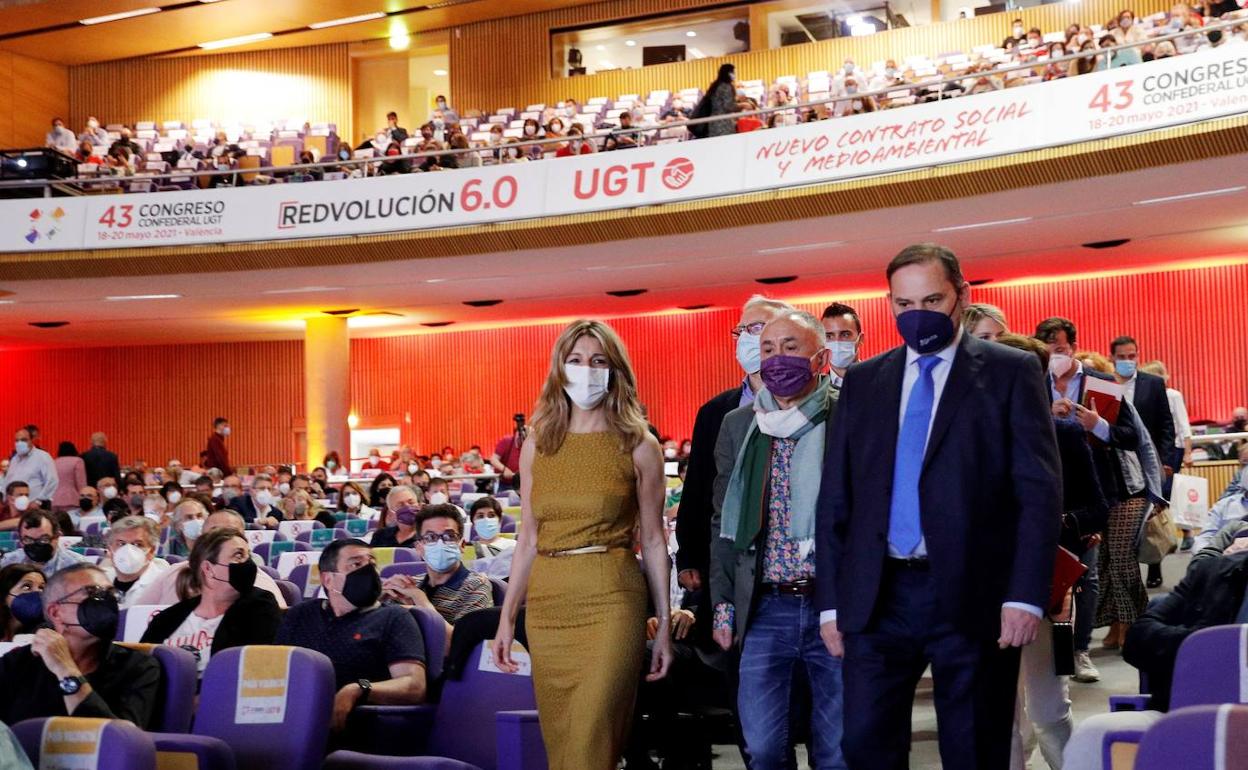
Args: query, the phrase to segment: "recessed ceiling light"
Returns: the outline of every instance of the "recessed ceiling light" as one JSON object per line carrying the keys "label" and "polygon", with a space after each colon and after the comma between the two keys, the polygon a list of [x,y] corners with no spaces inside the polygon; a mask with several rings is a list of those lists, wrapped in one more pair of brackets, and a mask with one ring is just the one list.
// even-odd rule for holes
{"label": "recessed ceiling light", "polygon": [[342,291],[344,287],[318,286],[306,286],[302,287],[277,289],[266,290],[260,293],[267,295],[280,295],[327,292],[338,291]]}
{"label": "recessed ceiling light", "polygon": [[594,48],[598,51],[604,51],[606,50],[606,46],[602,45],[598,45]]}
{"label": "recessed ceiling light", "polygon": [[406,49],[410,44],[411,40],[410,35],[404,31],[391,34],[389,41],[389,46],[391,49],[398,50]]}
{"label": "recessed ceiling light", "polygon": [[426,279],[425,282],[432,284],[441,283],[449,280],[445,278],[432,278],[430,279]]}
{"label": "recessed ceiling light", "polygon": [[0,300],[0,305],[8,305],[15,304],[16,300]]}
{"label": "recessed ceiling light", "polygon": [[128,11],[78,20],[80,24],[89,26],[116,21],[141,16],[153,14],[161,11],[161,7],[147,7]]}
{"label": "recessed ceiling light", "polygon": [[490,307],[498,305],[502,303],[503,299],[485,299],[483,300],[476,300],[464,301],[463,304],[473,307]]}
{"label": "recessed ceiling light", "polygon": [[270,32],[260,32],[251,34],[202,43],[198,43],[198,47],[205,50],[213,50],[256,42],[268,39],[274,35]]}
{"label": "recessed ceiling light", "polygon": [[347,309],[321,310],[323,314],[334,316],[346,316],[360,311],[358,308],[349,308]]}
{"label": "recessed ceiling light", "polygon": [[311,29],[321,29],[351,24],[383,18],[387,15],[383,12],[375,12],[312,23],[307,26]]}
{"label": "recessed ceiling light", "polygon": [[780,276],[757,278],[753,280],[758,283],[768,285],[774,285],[788,283],[796,280],[798,276],[794,275],[788,275],[786,276]]}
{"label": "recessed ceiling light", "polygon": [[127,301],[172,299],[181,298],[181,294],[142,294],[140,295],[123,295],[109,296],[105,297],[105,301]]}
{"label": "recessed ceiling light", "polygon": [[445,76],[449,73],[447,70],[441,68],[433,70],[433,74],[440,77]]}
{"label": "recessed ceiling light", "polygon": [[1149,205],[1163,203],[1228,194],[1244,191],[1248,186],[1242,185],[1199,192],[1175,195],[1149,199],[1134,202],[1133,205]]}
{"label": "recessed ceiling light", "polygon": [[1130,238],[1121,238],[1117,239],[1111,239],[1081,244],[1083,247],[1091,249],[1103,249],[1114,248],[1125,244],[1129,242]]}
{"label": "recessed ceiling light", "polygon": [[679,306],[679,309],[687,311],[693,311],[705,309],[711,307],[710,303],[701,304],[685,305]]}
{"label": "recessed ceiling light", "polygon": [[756,254],[765,255],[790,252],[812,250],[823,248],[829,248],[845,244],[845,241],[829,241],[814,243],[777,247],[757,250]]}
{"label": "recessed ceiling light", "polygon": [[931,232],[949,232],[998,226],[1021,223],[1031,221],[1034,217],[1024,217],[990,221],[961,225],[936,228]]}
{"label": "recessed ceiling light", "polygon": [[624,41],[626,46],[632,47],[636,46],[636,41],[634,40],[626,40]]}
{"label": "recessed ceiling light", "polygon": [[968,279],[967,284],[971,286],[980,286],[985,285],[989,283],[995,279],[989,278],[969,280]]}
{"label": "recessed ceiling light", "polygon": [[649,289],[628,289],[626,290],[622,290],[606,291],[607,294],[614,297],[628,297],[637,296],[646,293]]}
{"label": "recessed ceiling light", "polygon": [[611,69],[615,67],[610,61],[606,60],[601,60],[599,63],[599,67],[605,69]]}
{"label": "recessed ceiling light", "polygon": [[41,321],[39,322],[29,322],[29,326],[48,329],[53,328],[59,328],[68,325],[69,321]]}
{"label": "recessed ceiling light", "polygon": [[690,30],[686,32],[686,36],[690,38],[693,38],[697,36],[697,35],[696,31]]}
{"label": "recessed ceiling light", "polygon": [[421,326],[432,328],[439,328],[451,325],[455,322],[453,321],[441,321],[437,322],[422,322]]}

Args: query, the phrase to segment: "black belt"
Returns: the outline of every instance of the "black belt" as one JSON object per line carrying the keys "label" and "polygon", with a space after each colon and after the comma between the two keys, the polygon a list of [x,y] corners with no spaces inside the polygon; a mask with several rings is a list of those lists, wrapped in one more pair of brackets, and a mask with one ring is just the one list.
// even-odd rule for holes
{"label": "black belt", "polygon": [[925,556],[900,558],[890,557],[885,561],[889,566],[898,569],[926,571],[930,569],[930,564],[929,559]]}
{"label": "black belt", "polygon": [[789,583],[763,583],[762,588],[765,593],[777,595],[798,596],[811,596],[815,591],[815,584],[813,580],[807,579]]}

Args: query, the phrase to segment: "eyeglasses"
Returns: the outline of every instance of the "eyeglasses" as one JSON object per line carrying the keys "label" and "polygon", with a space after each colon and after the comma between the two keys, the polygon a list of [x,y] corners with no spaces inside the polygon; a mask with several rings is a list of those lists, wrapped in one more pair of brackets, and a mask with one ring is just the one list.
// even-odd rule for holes
{"label": "eyeglasses", "polygon": [[442,533],[427,533],[421,536],[421,541],[428,545],[434,545],[440,542],[447,544],[458,544],[460,540],[458,533],[451,531],[447,531]]}
{"label": "eyeglasses", "polygon": [[740,325],[732,329],[731,334],[734,339],[739,338],[743,332],[754,336],[760,335],[767,322],[764,321],[759,321],[748,324]]}
{"label": "eyeglasses", "polygon": [[21,536],[20,541],[23,546],[28,545],[41,544],[50,545],[53,539],[49,536],[44,536],[36,539],[28,536]]}
{"label": "eyeglasses", "polygon": [[[67,594],[54,602],[54,604],[73,604],[99,597],[106,597],[110,596],[120,603],[121,597],[121,593],[111,586],[94,585],[88,585]],[[82,598],[77,602],[70,601],[70,598],[78,594],[83,594]]]}

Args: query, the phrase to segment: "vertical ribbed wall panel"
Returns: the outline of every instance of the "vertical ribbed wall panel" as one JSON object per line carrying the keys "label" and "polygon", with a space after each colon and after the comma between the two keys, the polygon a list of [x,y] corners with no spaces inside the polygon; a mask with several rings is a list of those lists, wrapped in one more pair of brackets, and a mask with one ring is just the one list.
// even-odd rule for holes
{"label": "vertical ribbed wall panel", "polygon": [[[121,348],[0,352],[0,365],[6,373],[0,391],[0,440],[16,427],[32,421],[43,427],[47,449],[66,438],[84,446],[91,431],[104,430],[124,459],[162,463],[174,455],[188,463],[196,461],[216,415],[233,420],[232,456],[244,464],[294,458],[294,431],[303,421],[303,360],[299,341]],[[1170,367],[1174,386],[1184,393],[1192,419],[1226,420],[1232,408],[1248,401],[1248,348],[1242,340],[1248,325],[1248,264],[973,290],[972,299],[1002,306],[1014,331],[1027,334],[1047,315],[1064,315],[1077,323],[1080,348],[1107,352],[1110,339],[1126,333],[1140,340],[1142,360],[1162,359]],[[366,425],[392,421],[401,426],[403,440],[423,449],[481,443],[484,448],[510,429],[513,412],[530,413],[548,368],[550,349],[562,325],[542,324],[488,330],[353,340],[351,346],[352,408]],[[741,381],[729,332],[739,316],[735,309],[611,319],[629,350],[652,422],[668,435],[688,437],[698,407],[712,395]],[[870,357],[900,343],[885,297],[849,301],[861,314],[867,336],[863,354]],[[801,305],[818,316],[823,305]]]}
{"label": "vertical ribbed wall panel", "polygon": [[70,91],[70,125],[80,126],[88,115],[96,115],[103,123],[174,120],[189,122],[197,118],[245,123],[293,118],[338,124],[339,135],[351,137],[352,101],[350,60],[346,43],[304,47],[161,59],[136,59],[71,67],[69,71]]}
{"label": "vertical ribbed wall panel", "polygon": [[[570,97],[583,101],[596,96],[615,98],[624,93],[647,93],[655,89],[706,88],[723,60],[736,63],[738,80],[762,79],[769,82],[784,74],[804,78],[808,71],[837,70],[848,57],[862,66],[890,58],[900,60],[909,55],[939,56],[947,52],[969,52],[974,46],[1000,42],[1007,36],[1012,19],[1020,16],[1028,27],[1036,26],[1047,32],[1064,30],[1070,23],[1102,24],[1122,10],[1121,0],[1086,0],[1077,4],[1059,3],[1029,7],[1014,13],[997,13],[971,19],[904,28],[870,36],[845,38],[680,63],[645,67],[570,78],[552,77],[551,29],[608,22],[657,13],[668,13],[719,4],[718,0],[631,0],[583,5],[541,13],[463,25],[451,36],[450,75],[455,103],[461,110],[473,108],[489,111],[541,102],[549,104]],[[1170,0],[1140,0],[1130,5],[1140,17],[1171,8]]]}

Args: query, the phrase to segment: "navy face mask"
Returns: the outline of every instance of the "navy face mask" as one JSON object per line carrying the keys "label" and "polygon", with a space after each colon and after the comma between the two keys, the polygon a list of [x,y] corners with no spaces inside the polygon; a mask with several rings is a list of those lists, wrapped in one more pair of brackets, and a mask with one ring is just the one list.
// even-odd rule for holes
{"label": "navy face mask", "polygon": [[945,348],[955,336],[956,328],[950,316],[942,312],[923,309],[912,309],[897,315],[895,320],[899,332],[909,347],[923,355],[935,353]]}

